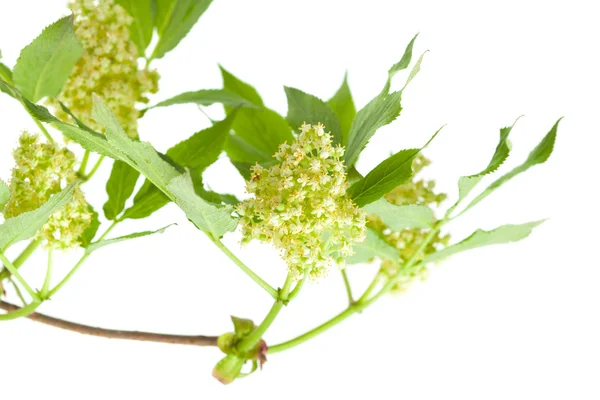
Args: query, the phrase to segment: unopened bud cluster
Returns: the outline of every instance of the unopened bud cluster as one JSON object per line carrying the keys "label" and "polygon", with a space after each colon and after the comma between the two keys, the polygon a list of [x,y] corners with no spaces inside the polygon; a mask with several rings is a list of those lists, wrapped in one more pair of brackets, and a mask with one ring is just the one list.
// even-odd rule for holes
{"label": "unopened bud cluster", "polygon": [[280,162],[268,168],[256,165],[246,186],[247,192],[255,195],[238,206],[244,243],[254,239],[269,242],[280,249],[290,271],[297,279],[308,273],[312,280],[324,276],[336,263],[342,267],[344,259],[353,254],[353,244],[361,242],[365,239],[366,214],[346,195],[347,186],[345,167],[342,160],[344,149],[340,146],[332,146],[332,136],[323,130],[325,126],[304,124],[294,144],[283,143],[274,157]]}
{"label": "unopened bud cluster", "polygon": [[[368,220],[369,226],[379,232],[389,244],[399,250],[400,263],[389,260],[384,260],[381,266],[380,273],[382,277],[387,278],[395,276],[402,267],[414,254],[421,245],[429,233],[429,229],[406,229],[400,232],[394,232],[390,229],[375,215],[369,215]],[[419,204],[424,205],[439,205],[446,198],[445,194],[435,192],[435,181],[417,180],[413,179],[409,182],[399,186],[384,197],[391,203],[397,205]],[[403,292],[417,279],[423,280],[427,278],[428,272],[427,266],[418,263],[409,270],[403,270],[392,290],[396,292]],[[442,235],[438,232],[427,246],[422,251],[417,261],[427,255],[433,253],[449,243],[450,235]],[[413,162],[413,175],[417,174],[431,162],[420,154]]]}
{"label": "unopened bud cluster", "polygon": [[[73,153],[67,149],[55,143],[42,143],[37,135],[24,132],[19,139],[19,147],[13,152],[15,163],[10,182],[10,189],[11,195],[4,211],[4,217],[10,218],[38,208],[49,200],[52,195],[58,193],[69,183],[77,178],[74,168],[76,163],[76,159]],[[54,213],[38,234],[38,237],[44,238],[48,247],[64,249],[76,246],[80,243],[80,239],[86,229],[91,224],[92,214],[81,190],[78,186],[74,191],[73,200],[60,210]]]}
{"label": "unopened bud cluster", "polygon": [[[58,99],[69,107],[72,112],[87,125],[96,130],[102,130],[92,117],[92,94],[99,95],[117,117],[122,126],[131,138],[137,138],[137,120],[140,112],[135,108],[137,102],[147,102],[146,93],[155,93],[157,89],[158,75],[156,71],[140,70],[138,66],[138,52],[136,46],[129,38],[129,27],[133,20],[121,6],[115,4],[114,0],[75,0],[69,4],[75,18],[75,35],[81,42],[85,50],[82,57],[75,66]],[[56,115],[66,120],[68,116],[61,109],[55,101]]]}

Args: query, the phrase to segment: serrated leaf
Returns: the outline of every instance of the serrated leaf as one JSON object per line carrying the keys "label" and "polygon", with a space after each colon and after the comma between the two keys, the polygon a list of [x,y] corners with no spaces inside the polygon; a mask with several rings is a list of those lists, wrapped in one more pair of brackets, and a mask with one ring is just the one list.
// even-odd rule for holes
{"label": "serrated leaf", "polygon": [[83,48],[75,35],[73,24],[73,15],[60,19],[43,30],[41,34],[22,50],[13,71],[13,80],[15,85],[24,96],[35,103],[44,97],[58,95],[71,72],[73,67],[83,53]]}
{"label": "serrated leaf", "polygon": [[4,208],[8,201],[10,197],[10,189],[9,187],[4,181],[0,180],[0,213],[2,213]]}
{"label": "serrated leaf", "polygon": [[123,219],[141,219],[149,216],[166,205],[171,201],[168,196],[154,186],[150,181],[146,180],[134,198],[134,204],[128,209],[127,209],[123,215]]}
{"label": "serrated leaf", "polygon": [[246,107],[257,108],[257,106],[244,98],[236,94],[223,89],[208,89],[182,93],[166,100],[160,102],[155,105],[143,110],[144,114],[148,110],[159,107],[165,107],[173,105],[190,103],[207,106],[218,103],[234,108],[241,107]]}
{"label": "serrated leaf", "polygon": [[193,26],[210,5],[213,0],[155,0],[156,8],[155,23],[158,33],[159,39],[151,57],[155,59],[161,58],[169,51],[176,47],[179,43],[189,32]]}
{"label": "serrated leaf", "polygon": [[356,115],[356,109],[349,86],[347,80],[347,73],[341,86],[331,99],[326,102],[328,104],[338,118],[340,123],[341,143],[347,143],[348,139],[348,135],[353,121]]}
{"label": "serrated leaf", "polygon": [[115,160],[111,172],[110,176],[106,184],[106,191],[108,195],[108,199],[103,208],[105,216],[108,220],[116,220],[119,215],[124,209],[125,203],[133,193],[136,184],[140,173],[123,161]]}
{"label": "serrated leaf", "polygon": [[429,255],[422,262],[427,263],[440,260],[457,253],[479,247],[496,244],[500,244],[519,241],[529,236],[533,229],[545,221],[541,220],[518,225],[505,225],[490,231],[479,230],[475,231],[472,235],[460,242],[445,248]]}
{"label": "serrated leaf", "polygon": [[238,221],[231,216],[232,208],[228,206],[218,206],[210,203],[196,195],[191,177],[188,172],[183,173],[178,170],[175,165],[169,162],[158,153],[149,143],[134,141],[127,136],[114,115],[102,102],[100,98],[94,97],[93,115],[97,122],[106,127],[106,134],[109,144],[119,149],[123,155],[121,159],[140,172],[153,184],[178,205],[186,215],[197,227],[205,232],[215,240],[221,237],[224,233],[234,230]]}
{"label": "serrated leaf", "polygon": [[346,144],[345,163],[348,167],[353,166],[357,160],[359,155],[372,137],[378,129],[394,121],[398,116],[402,109],[400,102],[402,93],[400,92],[394,92],[390,94],[384,93],[379,95],[372,100],[363,108],[359,111],[353,121],[348,137],[348,143]]}
{"label": "serrated leaf", "polygon": [[79,240],[81,244],[81,247],[86,248],[92,243],[95,237],[100,226],[100,222],[98,217],[98,213],[95,211],[91,205],[88,205],[88,210],[92,213],[92,217],[91,222],[83,233]]}
{"label": "serrated leaf", "polygon": [[348,194],[360,208],[377,200],[398,186],[410,179],[412,175],[412,163],[414,159],[419,153],[421,149],[407,149],[399,152],[391,156],[378,165],[363,178],[352,185],[348,190]]}
{"label": "serrated leaf", "polygon": [[[245,99],[251,103],[263,109],[264,104],[260,96],[254,87],[236,77],[221,66],[220,65],[220,70],[222,75],[223,81],[223,88],[229,92],[234,93]],[[229,114],[230,110],[227,106],[225,108]]]}
{"label": "serrated leaf", "polygon": [[363,178],[358,180],[348,189],[348,193],[360,207],[364,206],[380,198],[408,180],[412,175],[412,164],[415,157],[425,148],[431,143],[443,128],[442,125],[422,148],[418,149],[410,149],[401,151],[391,156],[382,162],[371,171]]}
{"label": "serrated leaf", "polygon": [[396,249],[385,241],[377,232],[368,227],[365,241],[359,244],[355,244],[354,247],[355,254],[345,260],[349,264],[365,263],[371,261],[375,256],[383,259],[396,260],[399,258],[397,249]]}
{"label": "serrated leaf", "polygon": [[[222,151],[230,129],[236,115],[232,114],[224,120],[216,123],[212,126],[196,133],[189,138],[183,141],[169,149],[166,154],[169,158],[179,165],[193,170],[194,176],[194,183],[197,187],[197,180],[201,180],[201,174],[203,170],[216,161]],[[127,218],[138,219],[147,217],[167,204],[170,200],[162,192],[149,182],[147,180],[135,197],[133,206],[126,211],[123,218]]]}
{"label": "serrated leaf", "polygon": [[388,71],[388,79],[384,88],[385,92],[389,91],[389,88],[392,80],[396,73],[407,68],[409,66],[412,59],[412,55],[414,44],[419,34],[416,34],[411,40],[407,46],[400,61],[392,66]]}
{"label": "serrated leaf", "polygon": [[[251,109],[245,108],[238,110],[233,126],[234,134],[228,138],[225,147],[228,156],[235,165],[253,165],[257,162],[263,166],[270,165],[274,162],[273,156],[277,151],[279,145],[287,141],[289,143],[295,141],[291,130],[285,119],[275,112],[268,109]],[[238,168],[243,175],[246,172]]]}
{"label": "serrated leaf", "polygon": [[4,80],[0,78],[0,91],[5,93],[16,99],[21,103],[31,116],[41,121],[48,122],[58,121],[56,118],[52,116],[46,108],[33,103],[25,98],[18,89],[13,86]]}
{"label": "serrated leaf", "polygon": [[459,198],[456,204],[460,203],[483,178],[484,176],[497,170],[504,162],[508,158],[510,151],[510,143],[508,140],[509,135],[518,119],[512,126],[506,127],[500,129],[500,140],[488,165],[483,171],[473,175],[460,177],[458,185],[459,187]]}
{"label": "serrated leaf", "polygon": [[329,105],[317,97],[294,88],[288,87],[284,87],[288,104],[288,111],[286,119],[293,130],[297,130],[303,123],[314,124],[320,123],[324,125],[326,131],[332,134],[334,144],[341,143],[342,138],[340,124],[339,120]]}
{"label": "serrated leaf", "polygon": [[98,242],[91,243],[86,249],[86,253],[90,253],[103,247],[109,245],[124,241],[142,237],[164,232],[166,229],[175,224],[171,224],[169,225],[154,231],[146,231],[134,233],[122,236],[116,238],[103,240]]}
{"label": "serrated leaf", "polygon": [[130,38],[135,44],[138,50],[139,57],[145,57],[145,51],[152,39],[154,24],[154,13],[153,0],[116,0],[116,4],[122,6],[133,19],[133,21],[129,27]]}
{"label": "serrated leaf", "polygon": [[407,68],[412,58],[412,51],[415,40],[418,35],[415,35],[406,48],[401,60],[390,68],[388,72],[388,78],[381,93],[374,98],[364,107],[357,113],[352,123],[348,136],[347,142],[341,143],[346,147],[345,160],[345,164],[349,167],[353,166],[357,160],[359,155],[377,130],[395,120],[401,112],[402,108],[400,103],[402,91],[389,93],[391,82],[395,74],[402,70]]}
{"label": "serrated leaf", "polygon": [[463,213],[481,201],[502,185],[521,173],[536,165],[544,163],[550,156],[553,150],[556,138],[558,126],[561,119],[559,119],[538,145],[533,149],[524,163],[518,166],[492,183],[463,210]]}
{"label": "serrated leaf", "polygon": [[389,202],[386,199],[382,198],[367,205],[362,208],[368,213],[375,214],[391,229],[397,233],[405,229],[412,228],[416,228],[423,229],[432,227],[436,220],[434,213],[430,208],[424,205],[410,204],[412,205],[396,205]]}
{"label": "serrated leaf", "polygon": [[162,191],[166,191],[166,186],[170,180],[181,174],[174,166],[163,159],[159,153],[152,147],[150,143],[140,141],[136,141],[128,137],[115,116],[112,112],[101,100],[98,96],[94,96],[94,102],[92,112],[92,116],[97,122],[105,127],[105,135],[109,145],[113,148],[119,149],[119,151],[122,155],[119,159],[126,162],[141,173]]}
{"label": "serrated leaf", "polygon": [[0,226],[0,252],[3,252],[13,244],[17,242],[31,238],[37,233],[54,213],[63,207],[72,200],[75,188],[79,183],[79,181],[74,181],[66,187],[60,192],[54,195],[44,204],[35,210],[23,213],[15,217],[6,220]]}
{"label": "serrated leaf", "polygon": [[167,189],[175,197],[175,201],[186,214],[189,220],[195,224],[199,229],[209,234],[214,240],[222,237],[225,233],[234,231],[237,225],[237,220],[231,216],[233,209],[231,206],[217,206],[206,201],[197,195],[195,192],[192,180],[188,173],[176,177],[169,182]]}
{"label": "serrated leaf", "polygon": [[416,76],[420,71],[420,69],[424,56],[427,52],[427,51],[422,54],[421,55],[413,67],[402,90],[403,91],[408,85]]}

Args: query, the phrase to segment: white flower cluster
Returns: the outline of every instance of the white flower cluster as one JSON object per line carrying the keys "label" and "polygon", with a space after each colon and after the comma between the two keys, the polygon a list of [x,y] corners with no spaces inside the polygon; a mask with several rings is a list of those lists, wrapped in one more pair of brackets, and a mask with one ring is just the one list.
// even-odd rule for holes
{"label": "white flower cluster", "polygon": [[[74,0],[69,5],[75,16],[75,35],[81,42],[85,51],[82,57],[75,66],[58,99],[68,106],[74,115],[96,131],[102,128],[92,119],[92,93],[100,96],[108,107],[114,112],[124,129],[130,137],[137,137],[137,120],[140,112],[135,108],[137,102],[147,102],[146,93],[155,93],[157,89],[158,75],[156,71],[138,70],[138,50],[129,37],[129,26],[133,20],[124,9],[112,0]],[[67,120],[68,116],[61,109],[57,102],[51,100],[50,104],[55,105],[56,113],[60,118]]]}
{"label": "white flower cluster", "polygon": [[293,144],[282,143],[274,156],[280,163],[267,168],[258,165],[254,166],[251,178],[247,183],[247,192],[255,196],[243,202],[236,209],[240,215],[244,243],[254,239],[269,242],[280,248],[292,274],[298,279],[308,273],[312,279],[323,277],[336,263],[342,267],[345,258],[353,254],[353,244],[361,242],[365,239],[366,214],[346,194],[347,185],[345,169],[342,159],[345,150],[340,146],[333,147],[331,135],[324,131],[324,126],[303,124],[299,135]]}
{"label": "white flower cluster", "polygon": [[[12,172],[10,183],[11,196],[4,210],[5,217],[10,218],[38,208],[50,199],[51,195],[58,193],[69,183],[77,178],[74,168],[76,163],[75,155],[66,148],[62,147],[55,143],[44,143],[40,141],[38,136],[24,132],[19,139],[19,146],[13,153],[16,165]],[[81,190],[78,186],[74,192],[73,200],[62,209],[54,213],[38,234],[38,237],[45,238],[47,247],[65,249],[79,245],[81,237],[92,221],[92,214]]]}

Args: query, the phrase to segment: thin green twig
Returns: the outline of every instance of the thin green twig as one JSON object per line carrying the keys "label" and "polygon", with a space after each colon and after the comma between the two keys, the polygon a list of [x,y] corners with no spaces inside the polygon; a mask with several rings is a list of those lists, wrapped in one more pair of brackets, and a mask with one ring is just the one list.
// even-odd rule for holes
{"label": "thin green twig", "polygon": [[212,239],[213,241],[218,248],[226,255],[245,273],[275,299],[277,299],[279,295],[277,290],[275,289],[265,281],[247,266],[239,259],[219,240]]}

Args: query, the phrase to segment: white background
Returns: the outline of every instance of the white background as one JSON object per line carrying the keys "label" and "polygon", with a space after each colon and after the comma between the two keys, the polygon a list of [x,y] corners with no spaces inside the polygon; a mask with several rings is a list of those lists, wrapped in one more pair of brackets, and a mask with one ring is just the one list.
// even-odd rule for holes
{"label": "white background", "polygon": [[[358,108],[367,103],[382,87],[388,67],[398,60],[411,36],[420,31],[414,56],[428,49],[420,74],[405,92],[402,117],[375,136],[360,162],[359,171],[366,172],[393,151],[422,144],[441,124],[449,124],[425,153],[434,161],[428,172],[454,200],[457,177],[483,169],[497,142],[498,129],[524,114],[513,132],[513,152],[503,172],[520,163],[559,117],[563,116],[556,148],[548,163],[519,176],[449,228],[457,241],[479,228],[551,218],[523,242],[461,253],[437,268],[426,283],[414,286],[406,295],[388,298],[303,346],[271,357],[262,372],[224,387],[210,376],[212,367],[221,356],[217,349],[116,341],[82,336],[22,320],[0,324],[0,397],[8,399],[80,399],[171,398],[176,399],[303,398],[502,399],[600,399],[599,263],[597,258],[599,109],[600,78],[599,27],[593,1],[443,1],[217,0],[177,49],[155,64],[162,76],[156,101],[187,90],[221,87],[217,62],[257,87],[268,105],[285,115],[284,83],[328,99],[337,89],[346,69]],[[231,329],[229,314],[261,321],[271,304],[270,298],[249,280],[171,205],[144,221],[122,223],[114,235],[179,223],[164,234],[106,248],[94,255],[68,286],[40,310],[50,315],[104,327],[193,334],[219,334]],[[265,337],[269,344],[288,339],[331,317],[345,307],[343,284],[337,273],[325,281],[307,286],[301,296],[285,310]],[[6,63],[12,66],[21,48],[66,11],[61,0],[0,0],[0,46]],[[209,124],[193,105],[154,110],[141,121],[141,137],[162,150]],[[10,178],[11,151],[22,129],[35,130],[35,125],[11,98],[0,96],[0,178]],[[225,238],[231,249],[276,287],[285,277],[284,265],[267,245],[238,249],[238,234]],[[207,182],[216,189],[243,195],[243,182],[223,159],[207,172]],[[105,164],[95,180],[84,188],[97,210],[106,199],[102,182],[109,175],[110,163]],[[44,254],[39,251],[23,269],[27,278],[39,283],[44,271]],[[374,267],[356,266],[349,271],[358,291],[367,283]],[[79,253],[61,255],[56,274],[65,274]],[[217,118],[221,112],[216,106],[208,111]],[[400,88],[406,72],[394,84]]]}

